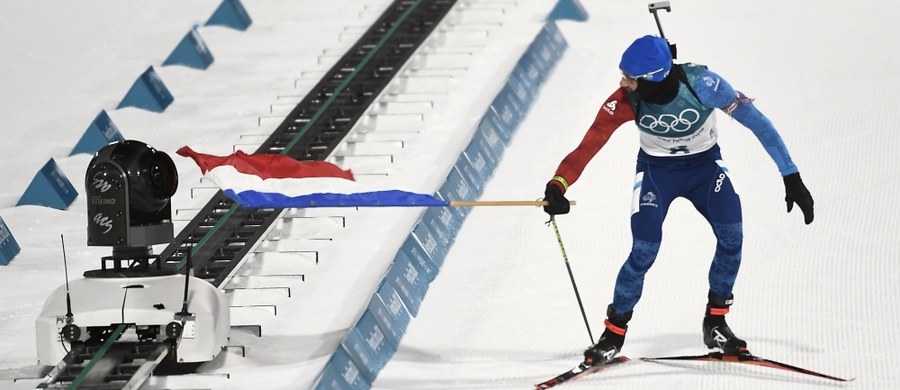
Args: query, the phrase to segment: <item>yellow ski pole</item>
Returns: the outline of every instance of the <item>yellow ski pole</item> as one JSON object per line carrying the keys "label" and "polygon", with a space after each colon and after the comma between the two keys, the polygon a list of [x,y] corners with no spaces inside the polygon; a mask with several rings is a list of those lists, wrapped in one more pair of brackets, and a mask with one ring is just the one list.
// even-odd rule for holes
{"label": "yellow ski pole", "polygon": [[594,340],[584,308],[573,274],[561,237],[556,221],[554,216],[551,216],[549,223],[552,223],[556,236],[568,273],[571,282],[575,293],[578,304],[592,344],[594,343]]}

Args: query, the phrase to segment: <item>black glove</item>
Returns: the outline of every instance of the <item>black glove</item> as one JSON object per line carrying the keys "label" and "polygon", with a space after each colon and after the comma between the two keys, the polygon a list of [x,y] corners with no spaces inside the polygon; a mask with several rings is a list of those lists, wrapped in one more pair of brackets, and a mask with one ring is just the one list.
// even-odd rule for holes
{"label": "black glove", "polygon": [[545,191],[545,196],[544,200],[549,204],[543,206],[543,210],[551,216],[568,213],[570,210],[570,206],[569,202],[564,195],[560,187],[551,181],[547,185]]}
{"label": "black glove", "polygon": [[799,173],[797,172],[783,177],[786,192],[785,199],[787,206],[787,212],[791,212],[794,202],[800,208],[804,216],[805,223],[810,224],[813,220],[814,216],[813,209],[814,201],[806,187],[803,183]]}

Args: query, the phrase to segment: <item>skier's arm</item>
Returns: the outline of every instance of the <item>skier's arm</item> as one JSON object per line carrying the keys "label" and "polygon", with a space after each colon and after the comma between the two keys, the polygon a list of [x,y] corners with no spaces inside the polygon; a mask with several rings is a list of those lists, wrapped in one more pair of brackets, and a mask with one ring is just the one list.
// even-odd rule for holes
{"label": "skier's arm", "polygon": [[628,99],[628,94],[625,89],[619,88],[604,102],[597,114],[594,121],[577,147],[565,157],[559,165],[550,183],[559,187],[563,193],[573,184],[577,181],[587,164],[606,143],[614,131],[624,123],[634,119],[634,113]]}
{"label": "skier's arm", "polygon": [[713,72],[705,70],[701,77],[692,85],[701,103],[709,107],[718,108],[731,116],[743,125],[751,130],[776,164],[782,176],[786,176],[799,171],[793,162],[781,137],[769,119],[764,115],[752,104],[753,100],[749,98],[742,93],[733,89],[728,82]]}
{"label": "skier's arm", "polygon": [[712,107],[719,108],[750,129],[759,140],[767,152],[776,163],[784,181],[786,194],[785,199],[788,213],[792,210],[794,204],[797,204],[803,213],[805,223],[810,224],[814,218],[814,202],[808,190],[802,181],[798,169],[794,164],[780,136],[770,121],[752,104],[752,100],[740,92],[736,92],[724,79],[712,72],[706,70],[692,86],[703,104]]}

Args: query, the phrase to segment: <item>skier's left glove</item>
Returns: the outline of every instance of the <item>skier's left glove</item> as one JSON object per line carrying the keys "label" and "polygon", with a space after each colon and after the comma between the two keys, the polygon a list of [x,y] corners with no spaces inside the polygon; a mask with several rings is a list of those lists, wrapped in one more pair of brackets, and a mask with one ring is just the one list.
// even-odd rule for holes
{"label": "skier's left glove", "polygon": [[787,212],[791,212],[795,202],[802,212],[804,216],[805,223],[809,224],[813,221],[814,215],[813,211],[814,205],[813,198],[802,181],[799,172],[796,172],[783,177],[786,192],[785,199],[787,206]]}

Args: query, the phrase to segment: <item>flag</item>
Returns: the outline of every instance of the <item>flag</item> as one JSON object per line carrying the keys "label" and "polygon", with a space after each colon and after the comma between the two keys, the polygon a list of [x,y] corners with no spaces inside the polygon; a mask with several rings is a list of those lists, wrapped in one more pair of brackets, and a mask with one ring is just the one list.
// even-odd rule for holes
{"label": "flag", "polygon": [[420,206],[448,206],[449,204],[430,195],[415,193],[392,188],[372,188],[355,181],[352,172],[325,161],[299,161],[285,155],[265,154],[248,154],[240,151],[228,156],[217,156],[197,152],[186,146],[176,151],[179,155],[193,159],[207,178],[221,188],[225,195],[247,208],[300,208],[323,207],[397,207]]}

